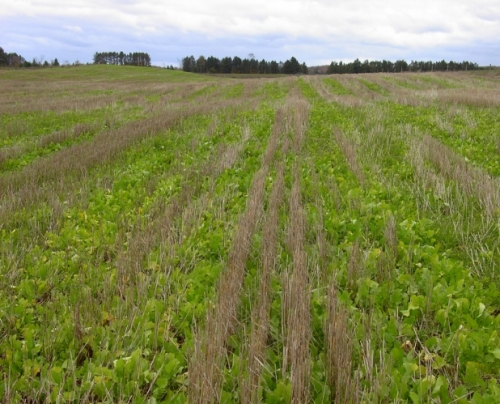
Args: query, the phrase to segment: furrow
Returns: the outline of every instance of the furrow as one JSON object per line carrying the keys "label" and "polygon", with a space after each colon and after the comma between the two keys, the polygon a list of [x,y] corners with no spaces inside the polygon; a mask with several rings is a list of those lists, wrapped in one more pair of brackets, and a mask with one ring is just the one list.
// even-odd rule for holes
{"label": "furrow", "polygon": [[274,128],[263,156],[261,167],[254,177],[252,185],[248,195],[246,209],[239,221],[238,228],[228,259],[226,270],[221,276],[217,292],[217,299],[212,310],[209,310],[204,330],[197,335],[193,355],[191,359],[189,375],[189,394],[190,402],[196,403],[219,402],[222,379],[222,370],[225,354],[225,345],[237,322],[237,310],[240,299],[240,293],[246,272],[246,262],[250,250],[251,240],[263,208],[265,185],[272,159],[276,152],[283,122],[283,112],[279,109],[276,114]]}
{"label": "furrow", "polygon": [[279,165],[269,204],[269,209],[263,230],[262,265],[260,273],[260,283],[258,301],[252,313],[252,319],[249,352],[248,353],[248,368],[249,376],[243,382],[241,399],[242,403],[256,403],[260,402],[259,389],[263,368],[266,361],[265,356],[269,329],[271,297],[272,297],[271,282],[276,263],[276,256],[278,244],[278,234],[279,222],[278,217],[280,205],[282,204],[284,189],[284,180],[283,165]]}
{"label": "furrow", "polygon": [[289,308],[286,312],[288,328],[287,345],[286,349],[289,355],[290,369],[290,377],[292,385],[292,403],[307,403],[310,398],[310,354],[309,345],[311,338],[310,319],[310,298],[308,264],[307,255],[305,249],[305,216],[302,203],[299,168],[295,166],[293,172],[293,181],[290,198],[290,214],[291,218],[290,231],[290,245],[293,262],[293,272],[289,281],[288,297],[287,302]]}

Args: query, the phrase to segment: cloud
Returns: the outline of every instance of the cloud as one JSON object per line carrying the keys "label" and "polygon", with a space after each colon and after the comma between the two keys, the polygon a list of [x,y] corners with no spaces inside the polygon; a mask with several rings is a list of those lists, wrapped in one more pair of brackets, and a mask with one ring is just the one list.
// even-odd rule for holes
{"label": "cloud", "polygon": [[83,30],[80,26],[64,25],[63,28],[68,31],[79,33],[83,32]]}
{"label": "cloud", "polygon": [[[422,0],[418,2],[386,0],[349,0],[256,0],[250,1],[230,0],[193,1],[151,0],[146,1],[126,0],[74,0],[70,2],[59,0],[0,0],[0,22],[3,27],[3,47],[7,49],[14,44],[19,45],[21,36],[39,38],[37,46],[30,47],[28,39],[22,49],[36,51],[44,38],[47,44],[62,44],[52,52],[68,52],[73,55],[76,48],[88,47],[79,59],[88,60],[95,51],[120,49],[150,51],[154,61],[175,60],[188,54],[213,54],[217,56],[254,53],[267,58],[285,59],[293,55],[311,64],[324,60],[364,57],[379,59],[395,57],[416,58],[416,54],[428,59],[435,54],[443,55],[452,54],[465,59],[472,59],[469,54],[477,55],[477,62],[500,64],[500,54],[492,52],[500,34],[500,6],[497,0],[477,0],[473,3],[463,0]],[[162,53],[175,53],[175,56],[165,57]],[[473,49],[481,49],[485,53],[477,54]]]}

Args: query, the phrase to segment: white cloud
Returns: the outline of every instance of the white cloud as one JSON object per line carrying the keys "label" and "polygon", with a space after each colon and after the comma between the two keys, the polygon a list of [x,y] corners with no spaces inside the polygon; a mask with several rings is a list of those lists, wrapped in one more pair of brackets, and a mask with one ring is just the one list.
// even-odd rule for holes
{"label": "white cloud", "polygon": [[[162,36],[194,38],[198,36],[206,40],[230,40],[234,38],[255,38],[256,42],[266,37],[288,38],[290,43],[299,46],[304,38],[321,43],[326,48],[362,48],[361,54],[371,54],[370,47],[405,49],[410,52],[429,50],[439,47],[466,47],[478,41],[485,43],[495,43],[500,35],[500,5],[498,0],[447,0],[422,0],[417,2],[404,0],[349,0],[255,0],[251,1],[229,0],[196,1],[150,0],[73,0],[69,2],[61,0],[0,0],[0,22],[14,19],[19,22],[29,19],[59,21],[61,29],[81,36],[89,26],[101,25],[106,32],[114,32],[116,36],[132,34],[144,41],[149,38],[152,43]],[[258,43],[262,50],[266,43]]]}
{"label": "white cloud", "polygon": [[79,26],[68,25],[64,25],[63,28],[68,31],[79,33],[83,32],[83,29]]}

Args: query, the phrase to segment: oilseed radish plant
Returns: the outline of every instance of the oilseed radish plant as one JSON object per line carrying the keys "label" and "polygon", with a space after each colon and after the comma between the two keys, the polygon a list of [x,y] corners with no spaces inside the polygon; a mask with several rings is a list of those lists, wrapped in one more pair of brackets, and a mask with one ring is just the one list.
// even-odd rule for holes
{"label": "oilseed radish plant", "polygon": [[225,78],[160,69],[97,65],[45,70],[0,70],[0,395],[4,402],[49,403],[105,402],[110,403],[306,403],[498,403],[500,398],[500,77],[495,71],[293,77]]}

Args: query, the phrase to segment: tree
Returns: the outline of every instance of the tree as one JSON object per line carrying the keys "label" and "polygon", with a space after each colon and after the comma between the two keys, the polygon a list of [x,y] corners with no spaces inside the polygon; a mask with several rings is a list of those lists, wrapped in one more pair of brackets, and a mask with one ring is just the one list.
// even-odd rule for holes
{"label": "tree", "polygon": [[250,64],[250,60],[245,58],[245,59],[242,60],[241,65],[240,73],[242,73],[246,74],[250,73],[250,69],[251,65]]}
{"label": "tree", "polygon": [[269,69],[271,74],[278,74],[279,72],[279,65],[276,61],[272,60],[269,64]]}
{"label": "tree", "polygon": [[232,58],[230,57],[225,57],[221,60],[220,67],[220,72],[226,74],[231,73],[232,69]]}
{"label": "tree", "polygon": [[196,68],[198,73],[206,73],[206,60],[204,56],[202,54],[197,60],[196,64]]}
{"label": "tree", "polygon": [[362,71],[362,64],[360,60],[356,58],[352,65],[352,72],[356,74],[361,73]]}
{"label": "tree", "polygon": [[242,61],[240,57],[235,56],[232,61],[232,73],[240,73],[241,71],[242,65]]}
{"label": "tree", "polygon": [[255,58],[251,58],[249,61],[249,73],[254,74],[258,73],[259,71],[259,62]]}
{"label": "tree", "polygon": [[93,63],[96,64],[130,65],[143,66],[151,66],[151,58],[149,54],[144,52],[137,52],[126,54],[122,52],[96,52],[93,57]]}
{"label": "tree", "polygon": [[301,72],[301,67],[298,61],[295,57],[291,57],[290,62],[289,69],[290,67],[290,74],[297,74]]}
{"label": "tree", "polygon": [[0,65],[8,65],[8,58],[6,53],[2,47],[0,47]]}
{"label": "tree", "polygon": [[290,61],[288,59],[283,65],[282,69],[282,73],[285,74],[292,74],[291,65]]}
{"label": "tree", "polygon": [[57,58],[56,57],[52,63],[52,66],[56,67],[60,66],[60,65]]}
{"label": "tree", "polygon": [[259,65],[258,70],[260,74],[265,74],[269,73],[269,65],[263,58],[259,63]]}
{"label": "tree", "polygon": [[290,58],[292,59],[286,61],[283,65],[283,69],[282,70],[284,74],[297,74],[301,72],[301,67],[299,63],[295,57]]}
{"label": "tree", "polygon": [[339,66],[337,62],[334,61],[333,60],[327,69],[326,74],[332,74],[339,73],[339,71],[338,66]]}
{"label": "tree", "polygon": [[401,72],[408,71],[408,63],[404,60],[397,60],[394,65],[394,71],[397,72]]}
{"label": "tree", "polygon": [[189,57],[186,57],[182,59],[182,70],[186,72],[192,72],[194,71],[195,63],[196,63],[193,55]]}
{"label": "tree", "polygon": [[371,71],[370,64],[368,60],[365,60],[362,65],[361,72],[364,73],[370,73]]}
{"label": "tree", "polygon": [[215,57],[211,56],[206,59],[206,70],[208,71],[213,70],[213,73],[216,73],[220,71],[220,65],[221,63],[219,59]]}

